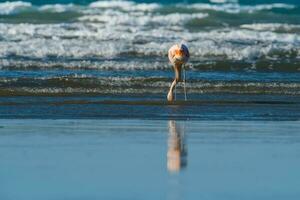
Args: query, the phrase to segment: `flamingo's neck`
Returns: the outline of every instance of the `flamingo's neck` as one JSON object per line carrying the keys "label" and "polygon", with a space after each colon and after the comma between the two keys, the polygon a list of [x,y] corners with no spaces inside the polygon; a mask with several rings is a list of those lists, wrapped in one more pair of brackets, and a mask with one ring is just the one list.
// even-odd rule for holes
{"label": "flamingo's neck", "polygon": [[174,64],[175,77],[174,77],[177,82],[181,82],[182,80],[182,64],[176,64],[175,66]]}

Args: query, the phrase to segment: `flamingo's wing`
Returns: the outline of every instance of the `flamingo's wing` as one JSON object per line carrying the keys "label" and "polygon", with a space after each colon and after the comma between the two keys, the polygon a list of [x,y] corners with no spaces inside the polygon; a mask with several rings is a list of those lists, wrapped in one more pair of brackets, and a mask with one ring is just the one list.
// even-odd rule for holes
{"label": "flamingo's wing", "polygon": [[187,46],[183,44],[182,43],[181,50],[182,48],[184,52],[188,59],[190,56],[190,54]]}

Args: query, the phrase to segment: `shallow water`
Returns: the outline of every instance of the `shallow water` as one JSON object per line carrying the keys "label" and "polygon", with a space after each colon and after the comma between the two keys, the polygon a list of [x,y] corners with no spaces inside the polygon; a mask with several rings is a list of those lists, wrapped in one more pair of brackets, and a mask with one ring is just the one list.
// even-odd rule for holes
{"label": "shallow water", "polygon": [[0,199],[45,200],[70,199],[166,199],[170,200],[181,199],[193,199],[197,198],[210,199],[298,199],[300,195],[298,170],[300,166],[299,157],[300,139],[299,130],[300,126],[298,121],[273,122],[261,121],[195,121],[139,120],[0,120],[0,155],[1,159],[0,172]]}
{"label": "shallow water", "polygon": [[298,1],[290,0],[286,1],[272,0],[264,1],[232,0],[186,1],[74,1],[58,0],[49,2],[32,0],[32,1],[0,2],[0,96],[43,95],[110,94],[115,95],[122,94],[126,95],[151,93],[158,94],[166,93],[173,75],[172,69],[167,58],[167,52],[171,45],[184,41],[188,44],[192,56],[187,67],[188,88],[190,93],[226,93],[299,95],[300,81],[299,75],[300,41],[300,5]]}
{"label": "shallow water", "polygon": [[[271,95],[259,96],[255,95],[207,95],[187,96],[193,100],[185,101],[176,101],[172,103],[166,103],[164,95],[158,96],[149,95],[146,99],[143,95],[135,96],[107,95],[108,96],[64,97],[20,97],[0,98],[0,119],[34,119],[127,119],[174,119],[195,120],[199,119],[206,120],[251,120],[284,121],[296,121],[300,119],[300,108],[299,99],[293,96]],[[184,98],[182,94],[176,98]]]}

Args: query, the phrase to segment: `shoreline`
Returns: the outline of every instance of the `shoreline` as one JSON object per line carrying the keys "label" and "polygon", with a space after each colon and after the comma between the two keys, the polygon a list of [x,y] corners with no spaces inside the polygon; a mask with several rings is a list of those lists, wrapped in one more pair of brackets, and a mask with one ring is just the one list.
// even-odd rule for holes
{"label": "shoreline", "polygon": [[79,96],[69,97],[0,97],[0,119],[73,119],[156,119],[207,120],[240,120],[245,121],[249,120],[257,121],[261,120],[274,121],[296,121],[300,120],[300,99],[298,96],[268,95],[232,95],[228,94],[220,95],[209,95],[205,94],[197,95],[188,95],[188,102],[182,100],[182,94],[177,95],[178,100],[169,104],[166,100],[166,96],[162,95],[146,96],[107,95],[88,97]]}

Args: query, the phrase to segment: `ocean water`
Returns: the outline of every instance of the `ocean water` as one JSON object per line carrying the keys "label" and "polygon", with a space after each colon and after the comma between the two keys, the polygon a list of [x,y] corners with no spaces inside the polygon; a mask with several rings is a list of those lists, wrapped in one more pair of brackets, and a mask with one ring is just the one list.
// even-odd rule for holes
{"label": "ocean water", "polygon": [[[120,95],[133,97],[137,95],[164,101],[174,73],[167,59],[167,51],[172,44],[185,41],[189,47],[191,55],[190,61],[186,66],[187,74],[187,89],[190,96],[227,94],[238,95],[273,95],[293,101],[299,97],[300,91],[300,2],[295,0],[282,1],[272,0],[243,1],[233,0],[185,1],[73,1],[54,0],[52,1],[0,1],[0,97],[23,96],[84,96],[97,95],[101,97],[109,95],[114,98]],[[179,86],[178,93],[182,92]]]}

